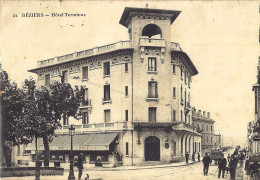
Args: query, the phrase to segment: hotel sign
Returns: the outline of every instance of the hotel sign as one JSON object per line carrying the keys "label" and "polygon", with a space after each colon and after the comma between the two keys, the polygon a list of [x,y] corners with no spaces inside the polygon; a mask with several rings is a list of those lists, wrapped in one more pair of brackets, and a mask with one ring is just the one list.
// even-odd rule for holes
{"label": "hotel sign", "polygon": [[107,145],[103,145],[97,146],[99,145],[95,145],[91,146],[93,145],[88,145],[87,147],[86,145],[86,150],[102,150],[100,151],[105,150],[109,150],[109,146]]}
{"label": "hotel sign", "polygon": [[[75,146],[74,145],[73,150],[83,150],[98,151],[104,151],[109,150],[109,146],[107,145],[89,145],[85,146]],[[52,150],[70,150],[70,147],[66,146],[62,147],[62,146],[57,147],[59,146],[55,146],[50,148]]]}

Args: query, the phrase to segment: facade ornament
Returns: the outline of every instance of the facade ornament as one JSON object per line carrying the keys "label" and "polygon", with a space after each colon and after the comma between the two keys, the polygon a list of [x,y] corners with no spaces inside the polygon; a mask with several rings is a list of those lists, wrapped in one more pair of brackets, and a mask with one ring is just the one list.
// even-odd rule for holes
{"label": "facade ornament", "polygon": [[69,70],[69,74],[78,73],[81,71],[80,68],[80,66],[73,66],[75,67],[70,67]]}
{"label": "facade ornament", "polygon": [[44,78],[43,74],[38,74],[38,80],[43,80]]}
{"label": "facade ornament", "polygon": [[130,62],[131,60],[131,56],[129,55],[125,55],[127,56],[124,56],[121,58],[122,62]]}
{"label": "facade ornament", "polygon": [[54,70],[53,72],[52,70],[51,77],[56,77],[61,76],[61,72],[58,70]]}

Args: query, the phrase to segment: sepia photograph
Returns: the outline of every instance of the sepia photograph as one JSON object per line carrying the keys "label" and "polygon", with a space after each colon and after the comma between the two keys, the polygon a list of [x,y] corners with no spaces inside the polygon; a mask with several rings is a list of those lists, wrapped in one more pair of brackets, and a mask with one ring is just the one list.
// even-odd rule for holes
{"label": "sepia photograph", "polygon": [[0,179],[9,180],[167,180],[209,180],[220,179],[243,180],[260,180],[260,26],[259,17],[260,7],[258,1],[190,1],[113,1],[63,0],[33,1],[1,0],[0,5],[0,128],[1,135],[0,156]]}

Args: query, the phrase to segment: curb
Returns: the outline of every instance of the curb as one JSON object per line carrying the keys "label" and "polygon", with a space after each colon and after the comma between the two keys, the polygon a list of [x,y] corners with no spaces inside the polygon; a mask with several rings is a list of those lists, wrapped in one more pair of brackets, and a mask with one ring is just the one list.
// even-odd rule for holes
{"label": "curb", "polygon": [[[123,171],[136,170],[151,169],[159,169],[164,168],[175,167],[179,167],[188,166],[196,163],[200,163],[197,161],[193,162],[192,162],[188,164],[174,165],[173,163],[172,165],[158,166],[143,167],[139,167],[129,168],[123,169],[117,168],[119,169],[115,168],[101,168],[95,169],[97,168],[87,169],[86,167],[86,171]],[[69,169],[67,169],[64,171],[69,171]]]}

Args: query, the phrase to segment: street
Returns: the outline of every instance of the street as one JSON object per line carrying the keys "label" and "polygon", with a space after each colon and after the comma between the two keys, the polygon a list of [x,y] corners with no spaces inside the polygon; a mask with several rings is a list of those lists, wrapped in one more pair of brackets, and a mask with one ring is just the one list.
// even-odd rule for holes
{"label": "street", "polygon": [[[194,180],[212,180],[217,179],[217,166],[212,163],[209,169],[208,176],[203,176],[203,162],[198,162],[187,166],[171,167],[161,167],[155,166],[148,169],[121,169],[117,168],[113,169],[97,168],[95,170],[87,171],[87,169],[84,169],[82,177],[83,180],[86,176],[86,174],[89,174],[90,180],[98,179],[107,180],[112,180],[121,179],[119,180],[129,179],[133,180],[146,179],[150,180],[163,179]],[[51,180],[53,179],[58,180],[62,180],[67,179],[68,175],[68,171],[66,171],[63,176],[45,176],[41,177],[41,180]],[[241,167],[238,162],[236,180],[248,179],[246,175],[244,175],[243,168],[243,163]],[[34,177],[30,177],[18,177],[2,178],[5,180],[27,180],[34,179]],[[74,167],[76,180],[78,175],[77,168]],[[230,175],[225,173],[225,179],[230,179]]]}

